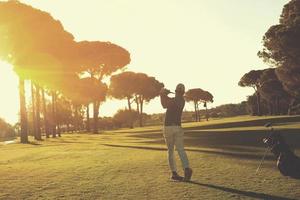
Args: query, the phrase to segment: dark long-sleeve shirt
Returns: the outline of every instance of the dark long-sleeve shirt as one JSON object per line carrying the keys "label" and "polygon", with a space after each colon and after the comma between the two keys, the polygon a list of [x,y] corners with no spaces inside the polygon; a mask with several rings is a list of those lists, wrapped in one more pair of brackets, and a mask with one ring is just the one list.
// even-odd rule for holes
{"label": "dark long-sleeve shirt", "polygon": [[177,96],[173,98],[168,97],[166,94],[161,94],[160,97],[162,106],[167,109],[166,111],[164,125],[167,126],[181,126],[181,118],[183,109],[185,105],[185,101],[183,97],[181,96]]}

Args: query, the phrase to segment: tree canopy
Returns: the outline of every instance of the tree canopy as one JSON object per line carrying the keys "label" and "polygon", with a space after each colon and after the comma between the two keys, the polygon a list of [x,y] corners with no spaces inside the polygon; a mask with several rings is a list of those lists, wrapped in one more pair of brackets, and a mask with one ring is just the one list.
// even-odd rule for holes
{"label": "tree canopy", "polygon": [[262,76],[263,70],[252,70],[247,73],[243,75],[238,84],[239,86],[244,87],[252,87],[257,91],[261,84],[260,79],[261,74]]}
{"label": "tree canopy", "polygon": [[131,111],[132,98],[134,98],[137,105],[137,110],[139,114],[140,120],[140,127],[144,123],[142,122],[143,106],[144,102],[148,102],[150,101],[159,95],[159,91],[164,87],[164,84],[160,82],[153,77],[151,77],[144,73],[126,72],[122,73],[118,74],[111,77],[110,92],[109,92],[114,98],[121,99],[127,98],[129,111]]}
{"label": "tree canopy", "polygon": [[213,95],[207,91],[203,90],[199,88],[194,88],[196,89],[191,89],[186,92],[185,94],[185,98],[187,101],[200,102],[213,102]]}
{"label": "tree canopy", "polygon": [[[53,19],[51,15],[47,13],[16,1],[10,1],[6,2],[0,2],[0,22],[1,26],[0,30],[1,58],[12,64],[18,75],[26,79],[30,79],[45,84],[55,87],[60,77],[62,80],[64,72],[69,71],[79,67],[72,59],[76,53],[74,37],[64,29],[60,21]],[[49,76],[54,75],[57,80],[50,79]]]}
{"label": "tree canopy", "polygon": [[96,77],[100,80],[105,76],[110,75],[119,69],[121,69],[130,63],[130,55],[128,51],[121,47],[115,44],[109,42],[91,41],[82,41],[77,44],[79,52],[80,57],[78,59],[81,64],[82,70],[88,72],[92,77]]}
{"label": "tree canopy", "polygon": [[[194,104],[195,114],[195,119],[196,121],[200,121],[199,103],[204,103],[204,105],[207,109],[207,105],[205,105],[209,102],[213,102],[213,96],[211,93],[200,88],[189,89],[185,94],[185,97],[186,101],[195,103]],[[208,121],[208,116],[206,113],[206,117]]]}
{"label": "tree canopy", "polygon": [[274,65],[277,67],[276,72],[280,81],[281,81],[284,87],[290,94],[296,98],[300,98],[300,33],[300,0],[292,0],[283,7],[282,13],[280,17],[279,24],[271,26],[265,34],[263,38],[263,50],[257,54],[265,60],[265,61]]}

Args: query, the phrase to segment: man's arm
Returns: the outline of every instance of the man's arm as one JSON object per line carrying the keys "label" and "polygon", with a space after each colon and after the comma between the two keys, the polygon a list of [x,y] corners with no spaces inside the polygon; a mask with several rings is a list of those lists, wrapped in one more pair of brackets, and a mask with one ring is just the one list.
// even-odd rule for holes
{"label": "man's arm", "polygon": [[166,95],[168,94],[160,94],[160,96],[161,104],[163,108],[167,108],[174,104],[174,100],[171,98]]}

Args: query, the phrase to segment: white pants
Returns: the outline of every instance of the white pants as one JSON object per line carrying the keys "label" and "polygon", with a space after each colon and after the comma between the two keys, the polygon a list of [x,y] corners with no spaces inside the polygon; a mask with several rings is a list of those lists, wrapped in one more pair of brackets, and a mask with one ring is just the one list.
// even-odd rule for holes
{"label": "white pants", "polygon": [[184,146],[184,142],[183,144],[184,137],[184,133],[183,129],[179,126],[166,126],[163,128],[163,132],[165,140],[168,150],[168,156],[169,166],[172,172],[173,171],[177,171],[175,158],[174,157],[174,146],[175,146],[181,161],[183,169],[188,168],[189,168],[189,163],[186,152],[185,153]]}

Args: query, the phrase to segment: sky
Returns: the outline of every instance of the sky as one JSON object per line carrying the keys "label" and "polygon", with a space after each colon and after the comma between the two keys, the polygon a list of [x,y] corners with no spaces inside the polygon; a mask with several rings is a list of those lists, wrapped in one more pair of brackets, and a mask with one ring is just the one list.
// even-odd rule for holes
{"label": "sky", "polygon": [[[185,84],[186,90],[194,88],[201,88],[212,93],[214,97],[214,103],[207,105],[211,108],[222,104],[237,103],[246,100],[246,97],[254,92],[252,88],[242,88],[237,85],[242,75],[253,69],[263,69],[269,67],[257,56],[257,52],[262,49],[262,37],[271,25],[277,24],[283,7],[289,0],[220,0],[216,1],[204,0],[81,0],[22,0],[20,1],[50,13],[55,19],[60,20],[67,31],[72,33],[77,41],[88,40],[110,41],[127,49],[131,55],[131,62],[127,67],[128,71],[142,72],[154,77],[165,84],[166,88],[173,90],[179,82]],[[11,123],[17,122],[19,105],[18,96],[18,79],[11,66],[6,63],[0,62],[0,92],[2,97],[0,104],[0,117]],[[111,116],[119,109],[126,107],[126,101],[108,99],[100,108],[100,116]],[[144,107],[145,113],[163,113],[158,97]],[[186,104],[185,110],[193,110],[192,104]]]}

